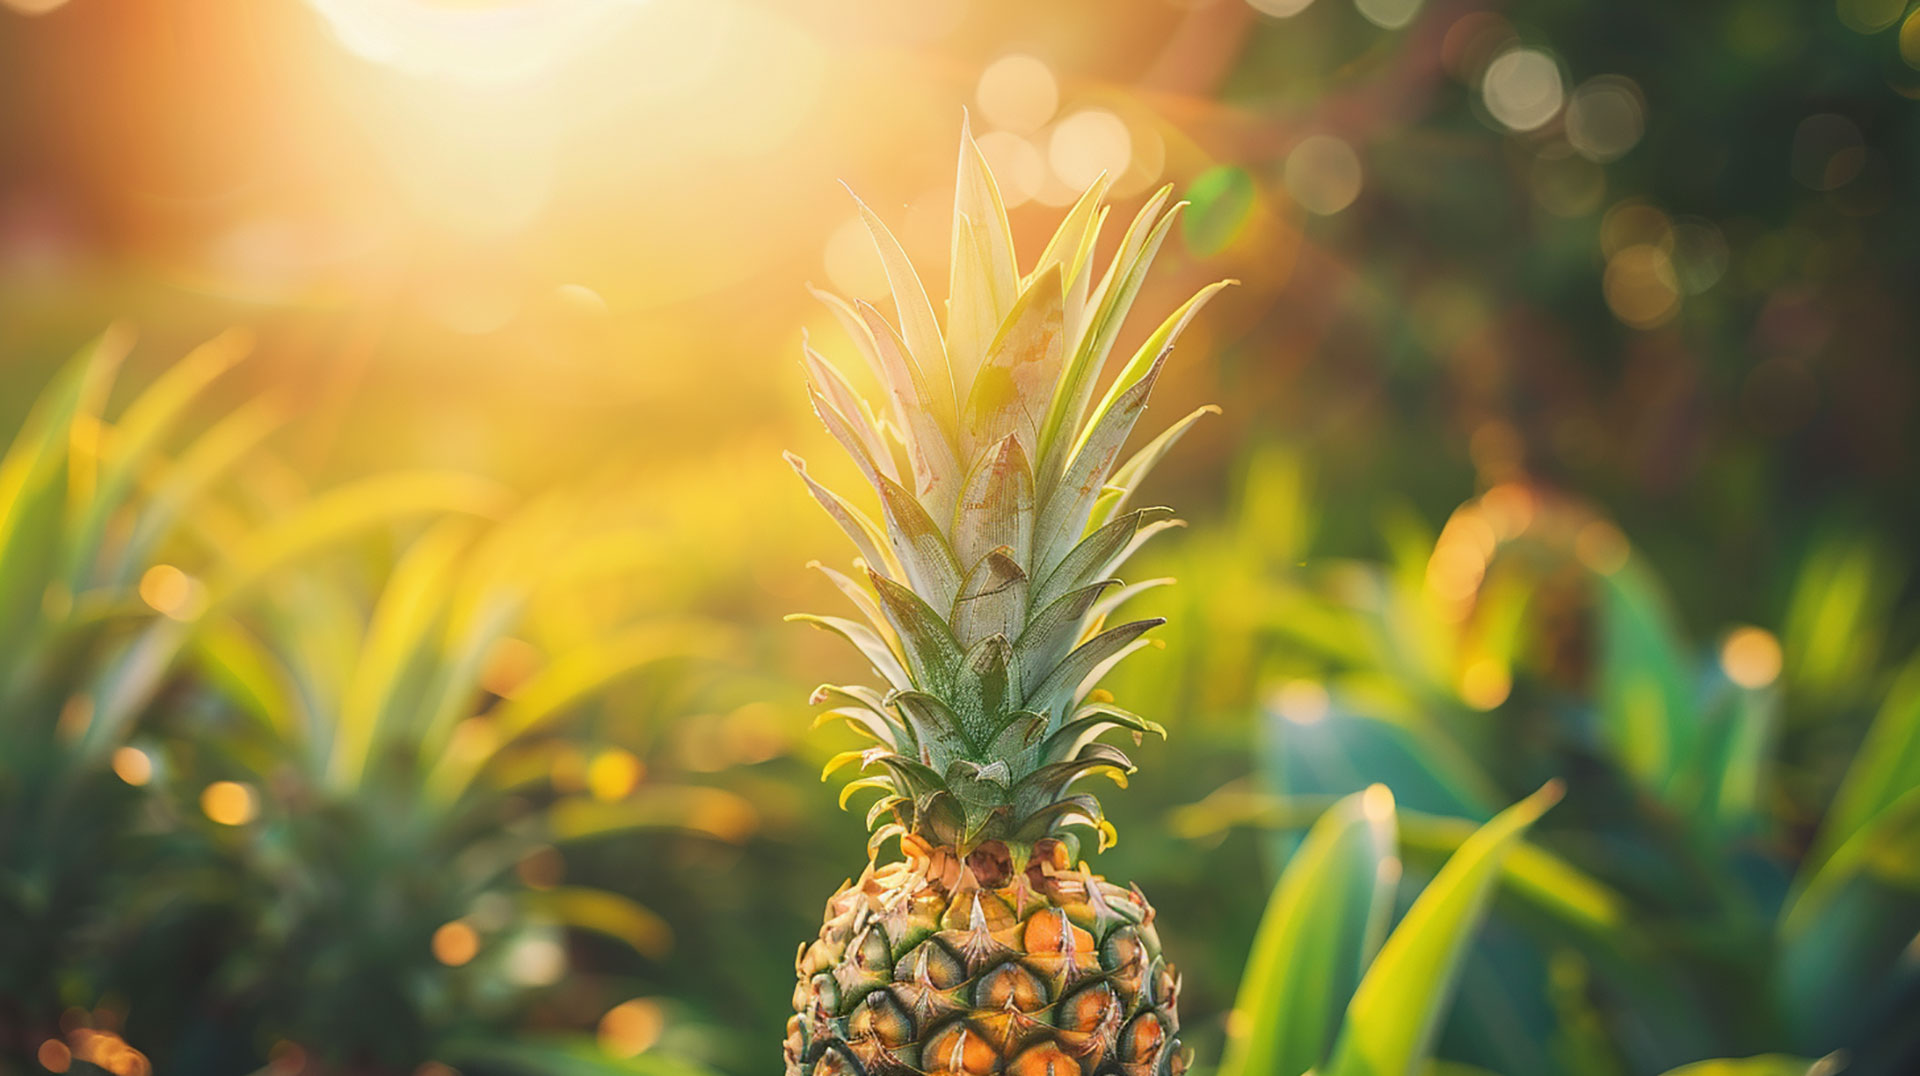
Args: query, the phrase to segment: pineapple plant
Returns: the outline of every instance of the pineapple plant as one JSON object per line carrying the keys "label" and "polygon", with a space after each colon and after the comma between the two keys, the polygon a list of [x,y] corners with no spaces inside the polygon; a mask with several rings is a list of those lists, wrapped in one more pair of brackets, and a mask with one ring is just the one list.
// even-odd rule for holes
{"label": "pineapple plant", "polygon": [[817,688],[822,723],[842,719],[873,746],[835,756],[826,773],[858,764],[840,799],[873,789],[868,867],[829,901],[819,938],[801,946],[784,1052],[788,1076],[864,1073],[1179,1074],[1187,1065],[1177,1035],[1178,975],[1161,951],[1153,909],[1141,892],[1094,875],[1079,857],[1084,836],[1103,851],[1116,836],[1085,780],[1104,775],[1123,785],[1133,763],[1102,734],[1165,735],[1160,725],[1117,706],[1095,683],[1116,663],[1144,645],[1157,617],[1107,624],[1122,604],[1161,580],[1123,586],[1112,575],[1149,538],[1176,524],[1167,508],[1129,506],[1137,487],[1159,458],[1209,407],[1186,416],[1128,458],[1121,454],[1179,333],[1226,281],[1207,286],[1159,324],[1096,399],[1097,383],[1147,271],[1180,209],[1165,187],[1147,199],[1098,278],[1093,250],[1107,215],[1104,178],[1075,203],[1029,273],[1019,272],[1006,211],[989,168],[963,127],[953,217],[949,297],[943,325],[902,248],[870,208],[859,206],[889,278],[897,324],[869,304],[820,295],[880,385],[882,405],[871,407],[846,375],[809,346],[804,351],[813,409],[876,492],[878,520],[789,461],[858,550],[855,577],[821,567],[865,619],[797,617],[847,638],[871,664],[879,684]]}

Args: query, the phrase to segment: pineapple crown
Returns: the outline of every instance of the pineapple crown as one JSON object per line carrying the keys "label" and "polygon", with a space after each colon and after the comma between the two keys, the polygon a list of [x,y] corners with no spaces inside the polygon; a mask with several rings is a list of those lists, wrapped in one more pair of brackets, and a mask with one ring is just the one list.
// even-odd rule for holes
{"label": "pineapple crown", "polygon": [[812,493],[858,548],[858,580],[816,563],[861,612],[865,622],[830,616],[795,615],[854,643],[884,685],[821,686],[812,701],[831,706],[816,724],[842,719],[876,744],[832,758],[822,778],[857,762],[861,775],[844,786],[841,805],[864,788],[884,791],[868,814],[872,851],[888,838],[911,834],[964,853],[996,840],[1021,864],[1042,839],[1061,838],[1077,851],[1076,827],[1096,830],[1103,850],[1115,836],[1097,799],[1077,782],[1102,772],[1123,786],[1133,763],[1099,736],[1112,730],[1165,735],[1160,725],[1113,705],[1096,683],[1117,662],[1144,645],[1160,617],[1106,626],[1117,607],[1162,579],[1122,586],[1112,575],[1148,538],[1178,523],[1164,507],[1128,508],[1133,492],[1163,453],[1212,406],[1189,414],[1122,462],[1121,453],[1179,333],[1226,281],[1205,287],[1159,324],[1095,402],[1096,384],[1145,275],[1180,209],[1165,186],[1147,200],[1096,281],[1093,251],[1106,214],[1103,176],[1074,205],[1028,275],[1019,273],[1005,207],[987,164],[963,123],[953,219],[950,288],[944,331],[914,268],[889,230],[863,202],[858,207],[886,269],[898,325],[868,304],[817,292],[868,364],[885,400],[872,408],[837,367],[808,346],[804,350],[813,409],[877,493],[880,521],[810,477],[800,458],[787,456]]}

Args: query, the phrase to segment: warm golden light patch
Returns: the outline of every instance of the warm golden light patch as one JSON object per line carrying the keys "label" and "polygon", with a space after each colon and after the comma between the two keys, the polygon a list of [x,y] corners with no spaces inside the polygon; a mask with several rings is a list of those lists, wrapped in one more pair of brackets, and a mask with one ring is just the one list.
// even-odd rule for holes
{"label": "warm golden light patch", "polygon": [[566,972],[567,962],[565,951],[557,941],[544,937],[531,937],[519,941],[507,956],[506,973],[508,980],[523,986],[535,987],[550,985],[560,980]]}
{"label": "warm golden light patch", "polygon": [[1603,291],[1608,306],[1621,321],[1635,328],[1650,329],[1663,325],[1675,315],[1680,306],[1680,287],[1670,257],[1664,250],[1649,244],[1638,244],[1626,248],[1609,260],[1603,279]]}
{"label": "warm golden light patch", "polygon": [[1656,207],[1634,200],[1622,201],[1610,208],[1602,220],[1599,238],[1602,254],[1610,258],[1635,245],[1650,245],[1667,252],[1672,252],[1674,241],[1672,223],[1668,215]]}
{"label": "warm golden light patch", "polygon": [[1040,151],[1028,138],[1005,130],[984,133],[976,140],[980,151],[999,183],[1004,204],[1011,209],[1028,202],[1038,195],[1047,181],[1047,163]]}
{"label": "warm golden light patch", "polygon": [[41,1043],[36,1054],[37,1059],[43,1068],[52,1073],[65,1073],[71,1068],[72,1052],[65,1043],[57,1039],[48,1039]]}
{"label": "warm golden light patch", "polygon": [[1427,565],[1426,583],[1430,592],[1443,599],[1453,602],[1463,602],[1473,597],[1484,579],[1487,563],[1487,556],[1469,541],[1445,539],[1445,535],[1436,545]]}
{"label": "warm golden light patch", "polygon": [[431,940],[431,949],[435,958],[446,966],[455,967],[465,965],[477,955],[480,945],[479,935],[475,929],[463,920],[455,920],[444,924],[435,931]]}
{"label": "warm golden light patch", "polygon": [[1384,784],[1376,783],[1369,786],[1363,791],[1361,801],[1362,814],[1371,822],[1379,824],[1389,821],[1393,816],[1395,808],[1395,799],[1390,788]]}
{"label": "warm golden light patch", "polygon": [[621,748],[613,747],[598,752],[589,764],[586,778],[588,789],[595,799],[605,802],[617,801],[631,793],[644,775],[644,765],[634,754]]}
{"label": "warm golden light patch", "polygon": [[1504,703],[1510,694],[1512,684],[1510,671],[1504,662],[1489,658],[1482,658],[1469,663],[1462,672],[1459,688],[1462,700],[1477,710],[1490,710]]}
{"label": "warm golden light patch", "polygon": [[157,612],[176,619],[183,619],[193,596],[195,583],[184,571],[170,564],[156,564],[143,574],[138,585],[138,591],[143,601]]}
{"label": "warm golden light patch", "polygon": [[257,815],[257,802],[253,790],[247,785],[232,781],[218,781],[206,786],[201,796],[201,807],[207,818],[221,825],[240,826],[250,822]]}
{"label": "warm golden light patch", "polygon": [[599,1023],[597,1037],[602,1050],[614,1058],[630,1058],[644,1052],[657,1042],[665,1026],[664,1014],[659,1004],[649,999],[636,998],[615,1006],[604,1015]]}
{"label": "warm golden light patch", "polygon": [[823,258],[823,265],[830,283],[834,289],[848,298],[878,300],[889,293],[885,269],[873,245],[873,240],[863,220],[856,215],[847,219],[829,235]]}
{"label": "warm golden light patch", "polygon": [[459,1070],[436,1060],[423,1063],[414,1070],[412,1076],[460,1076]]}
{"label": "warm golden light patch", "polygon": [[1284,719],[1294,724],[1303,726],[1317,724],[1327,717],[1331,709],[1331,698],[1324,686],[1314,680],[1296,679],[1283,684],[1275,694],[1272,705],[1275,711]]}
{"label": "warm golden light patch", "polygon": [[144,752],[131,746],[124,746],[117,749],[112,756],[111,765],[116,775],[129,785],[142,786],[150,781],[153,771],[152,759]]}
{"label": "warm golden light patch", "polygon": [[1574,551],[1577,559],[1589,569],[1603,575],[1611,574],[1626,566],[1631,549],[1624,534],[1612,524],[1602,520],[1596,520],[1585,525],[1575,534]]}
{"label": "warm golden light patch", "polygon": [[1077,192],[1087,187],[1103,173],[1110,177],[1118,177],[1127,170],[1132,159],[1132,137],[1127,125],[1113,112],[1103,109],[1086,109],[1064,118],[1054,127],[1049,141],[1048,160],[1056,177]]}
{"label": "warm golden light patch", "polygon": [[1052,119],[1059,105],[1059,91],[1054,74],[1044,62],[1033,56],[1015,53],[1004,56],[990,64],[981,74],[976,91],[976,103],[983,118],[990,124],[1015,133],[1033,133]]}
{"label": "warm golden light patch", "polygon": [[[506,698],[513,698],[520,689],[540,668],[542,661],[541,653],[531,644],[519,638],[508,636],[496,641],[488,650],[480,677],[481,686],[490,693]],[[600,308],[604,313],[604,302]]]}
{"label": "warm golden light patch", "polygon": [[1760,689],[1772,684],[1781,672],[1783,660],[1781,644],[1773,634],[1759,627],[1742,626],[1729,633],[1723,643],[1720,655],[1722,669],[1730,680],[1743,688]]}

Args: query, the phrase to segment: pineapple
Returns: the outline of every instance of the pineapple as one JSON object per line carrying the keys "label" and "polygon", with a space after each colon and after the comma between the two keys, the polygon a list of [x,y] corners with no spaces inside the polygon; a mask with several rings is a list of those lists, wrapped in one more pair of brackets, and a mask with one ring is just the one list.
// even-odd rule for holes
{"label": "pineapple", "polygon": [[[897,325],[869,305],[821,295],[883,388],[884,405],[872,409],[841,372],[809,347],[804,351],[814,409],[878,494],[879,521],[792,465],[856,545],[863,582],[823,567],[865,618],[799,617],[851,640],[882,680],[878,686],[821,686],[813,699],[875,743],[834,758],[826,772],[859,764],[840,800],[875,789],[867,870],[830,900],[818,939],[801,947],[784,1055],[788,1076],[867,1073],[1176,1076],[1187,1064],[1176,1037],[1178,976],[1162,954],[1151,907],[1139,891],[1107,882],[1078,860],[1083,834],[1108,847],[1115,833],[1083,779],[1105,774],[1123,785],[1132,763],[1102,733],[1165,734],[1158,724],[1119,708],[1094,683],[1162,620],[1106,624],[1117,607],[1156,581],[1121,587],[1111,574],[1149,537],[1175,524],[1168,509],[1128,507],[1138,482],[1207,407],[1187,416],[1122,463],[1121,453],[1177,335],[1225,281],[1202,290],[1156,329],[1095,402],[1095,386],[1147,269],[1179,211],[1166,187],[1149,198],[1097,280],[1093,251],[1106,214],[1102,179],[1075,204],[1029,274],[1019,274],[1005,208],[986,163],[963,127],[952,233],[950,293],[942,326],[912,265],[877,216],[860,205],[891,283]],[[879,862],[890,839],[900,856]]]}

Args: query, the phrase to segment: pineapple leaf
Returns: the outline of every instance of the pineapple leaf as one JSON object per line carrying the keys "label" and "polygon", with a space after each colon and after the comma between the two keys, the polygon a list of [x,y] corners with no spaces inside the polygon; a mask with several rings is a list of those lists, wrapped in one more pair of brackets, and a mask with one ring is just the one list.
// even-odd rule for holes
{"label": "pineapple leaf", "polygon": [[804,363],[815,390],[826,398],[841,414],[858,436],[872,462],[884,473],[897,479],[893,471],[893,456],[880,432],[878,421],[872,410],[839,368],[809,346],[803,344]]}
{"label": "pineapple leaf", "polygon": [[929,395],[933,391],[919,367],[915,365],[905,342],[873,307],[862,300],[856,307],[868,326],[886,372],[886,382],[907,435],[909,460],[915,479],[915,494],[938,515],[945,515],[959,481],[959,466],[949,430],[957,423],[938,417],[943,413],[935,409]]}
{"label": "pineapple leaf", "polygon": [[805,484],[816,501],[842,529],[868,564],[897,573],[900,567],[890,548],[883,532],[858,508],[812,478],[803,459],[790,452],[785,454],[786,460]]}
{"label": "pineapple leaf", "polygon": [[1504,860],[1532,823],[1561,798],[1563,786],[1557,780],[1497,815],[1462,845],[1408,910],[1368,968],[1352,997],[1326,1072],[1330,1076],[1414,1076],[1425,1061],[1460,974],[1470,934],[1480,925]]}
{"label": "pineapple leaf", "polygon": [[878,742],[895,751],[901,748],[897,731],[892,725],[863,707],[848,707],[823,711],[817,715],[810,728],[817,729],[836,721],[844,721],[859,735],[865,736]]}
{"label": "pineapple leaf", "polygon": [[1155,465],[1190,428],[1205,416],[1222,412],[1217,405],[1204,405],[1173,424],[1132,456],[1113,473],[1093,513],[1094,524],[1104,524],[1118,515],[1124,508],[1126,503]]}
{"label": "pineapple leaf", "polygon": [[[856,196],[855,201],[882,261],[894,299],[904,341],[915,365],[932,394],[924,397],[930,414],[946,429],[954,428],[956,393],[939,326],[930,300],[912,264],[896,239],[869,207]],[[874,336],[884,350],[886,342],[876,328]]]}
{"label": "pineapple leaf", "polygon": [[722,789],[689,785],[647,784],[626,799],[609,802],[571,797],[557,802],[543,815],[547,831],[555,841],[565,843],[595,839],[619,833],[642,830],[678,830],[705,835],[735,844],[753,832],[759,821],[758,811],[745,798]]}
{"label": "pineapple leaf", "polygon": [[1041,491],[1041,504],[1035,529],[1034,574],[1044,579],[1083,534],[1094,504],[1119,451],[1146,404],[1165,362],[1165,351],[1139,377],[1118,394],[1105,401],[1067,467],[1055,483]]}
{"label": "pineapple leaf", "polygon": [[360,782],[383,729],[389,732],[398,711],[414,700],[402,696],[402,687],[412,664],[440,649],[432,634],[444,623],[447,591],[454,577],[458,559],[473,537],[468,519],[450,517],[434,525],[402,555],[376,605],[337,718],[327,775],[329,784],[336,789],[354,789]]}
{"label": "pineapple leaf", "polygon": [[[891,387],[890,373],[882,360],[872,333],[863,317],[853,304],[833,293],[808,286],[809,293],[826,307],[854,345],[877,383],[884,387]],[[904,428],[905,416],[898,411],[897,400],[890,391],[889,398],[896,424]]]}
{"label": "pineapple leaf", "polygon": [[125,330],[110,329],[70,361],[37,399],[0,462],[0,662],[16,662],[27,649],[33,622],[42,615],[42,600],[56,563],[57,551],[49,546],[58,541],[60,503],[72,487],[72,458],[79,416],[90,409],[88,401],[99,396],[132,342]]}
{"label": "pineapple leaf", "polygon": [[1085,745],[1110,729],[1123,728],[1130,730],[1137,745],[1144,733],[1150,732],[1164,739],[1166,735],[1164,727],[1140,716],[1105,704],[1081,707],[1072,719],[1047,738],[1042,748],[1041,756],[1050,762],[1063,760],[1076,756]]}
{"label": "pineapple leaf", "polygon": [[1104,812],[1098,798],[1088,793],[1073,793],[1024,816],[1015,838],[1030,844],[1051,835],[1057,826],[1076,824],[1097,827],[1105,822]]}
{"label": "pineapple leaf", "polygon": [[891,792],[895,785],[890,777],[876,776],[856,779],[845,784],[840,791],[838,798],[838,805],[841,810],[846,810],[853,796],[865,789],[876,789]]}
{"label": "pineapple leaf", "polygon": [[813,411],[834,438],[842,445],[857,467],[870,483],[878,484],[878,476],[891,461],[877,433],[870,426],[858,425],[840,408],[826,398],[815,384],[810,382],[807,388]]}
{"label": "pineapple leaf", "polygon": [[1112,570],[1140,528],[1172,514],[1170,509],[1157,507],[1140,509],[1102,527],[1077,543],[1061,562],[1033,592],[1035,605],[1045,605],[1071,590],[1084,586]]}
{"label": "pineapple leaf", "polygon": [[979,457],[969,474],[956,507],[952,550],[960,564],[975,565],[993,549],[1004,548],[1018,565],[1029,566],[1035,516],[1034,483],[1027,456],[1016,437],[1009,435]]}
{"label": "pineapple leaf", "polygon": [[1112,612],[1132,598],[1145,591],[1174,583],[1174,578],[1162,577],[1127,585],[1103,597],[1089,612],[1089,623],[1102,623]]}
{"label": "pineapple leaf", "polygon": [[86,590],[112,514],[122,507],[137,478],[138,469],[159,452],[161,441],[204,388],[245,356],[251,346],[251,338],[241,332],[228,332],[193,350],[142,391],[114,426],[103,430],[106,451],[91,495],[85,502],[83,517],[67,539],[65,579],[71,593],[78,594]]}
{"label": "pineapple leaf", "polygon": [[963,582],[954,604],[952,622],[955,635],[961,646],[970,647],[980,640],[992,635],[1012,637],[1018,634],[1025,621],[1027,605],[1027,578],[1004,545],[982,557]]}
{"label": "pineapple leaf", "polygon": [[958,590],[961,574],[952,549],[920,502],[899,485],[881,476],[878,480],[883,509],[888,523],[893,546],[907,583],[929,604],[941,609],[950,609]]}
{"label": "pineapple leaf", "polygon": [[214,483],[245,459],[287,419],[286,407],[275,401],[256,398],[229,413],[191,443],[172,465],[163,467],[130,534],[113,557],[113,566],[105,575],[105,581],[122,587],[131,583],[138,574],[138,567],[148,562],[152,552],[188,510]]}
{"label": "pineapple leaf", "polygon": [[522,890],[519,898],[529,911],[569,927],[591,931],[625,943],[641,955],[656,958],[663,957],[672,946],[673,934],[667,923],[655,913],[625,896],[603,889],[574,886],[563,886],[545,890]]}
{"label": "pineapple leaf", "polygon": [[1023,816],[1063,797],[1065,789],[1083,776],[1100,771],[1113,771],[1118,774],[1117,780],[1124,786],[1124,775],[1134,769],[1130,759],[1115,746],[1095,741],[1084,745],[1078,755],[1069,759],[1040,766],[1022,778],[1013,790],[1015,810]]}
{"label": "pineapple leaf", "polygon": [[996,183],[970,131],[970,124],[963,120],[954,205],[946,343],[957,390],[969,385],[987,347],[1012,306],[1019,289],[1012,235],[1006,209]]}
{"label": "pineapple leaf", "polygon": [[1083,684],[1095,679],[1113,661],[1123,657],[1145,632],[1164,623],[1164,618],[1152,618],[1127,623],[1103,632],[1081,645],[1060,662],[1033,691],[1029,692],[1026,701],[1027,708],[1049,715],[1050,722],[1056,722],[1054,715],[1063,714]]}
{"label": "pineapple leaf", "polygon": [[962,451],[970,458],[1003,437],[1015,437],[1029,453],[1037,451],[1041,416],[1036,406],[1058,378],[1065,352],[1062,283],[1058,266],[1051,266],[1037,275],[1019,298],[989,350],[968,395],[963,414]]}
{"label": "pineapple leaf", "polygon": [[[731,635],[722,625],[695,621],[663,622],[639,625],[569,651],[537,672],[510,698],[502,701],[490,714],[495,748],[487,752],[441,751],[426,778],[427,792],[440,802],[456,802],[491,759],[503,748],[539,729],[617,679],[662,662],[686,658],[716,658],[730,647]],[[845,630],[868,631],[853,622],[838,622]],[[817,623],[835,618],[814,618]]]}
{"label": "pineapple leaf", "polygon": [[1086,279],[1090,274],[1091,249],[1106,211],[1100,205],[1109,184],[1108,178],[1103,172],[1074,204],[1037,260],[1034,272],[1025,280],[1029,286],[1056,265],[1060,268],[1063,286],[1066,292],[1065,323],[1071,338],[1078,335],[1080,315],[1088,289]]}
{"label": "pineapple leaf", "polygon": [[811,562],[809,566],[821,572],[854,604],[885,643],[898,655],[902,651],[898,637],[870,593],[846,575],[818,562]]}
{"label": "pineapple leaf", "polygon": [[1341,799],[1316,821],[1290,860],[1268,903],[1253,944],[1237,998],[1220,1076],[1297,1076],[1323,1063],[1332,1044],[1343,1010],[1383,938],[1399,877],[1393,797],[1383,784]]}
{"label": "pineapple leaf", "polygon": [[1841,847],[1908,790],[1920,787],[1920,655],[1915,656],[1902,668],[1893,681],[1835,795],[1813,851],[1802,867],[1803,878],[1810,878]]}
{"label": "pineapple leaf", "polygon": [[881,606],[900,639],[913,685],[921,690],[943,698],[952,691],[962,658],[959,646],[947,624],[915,591],[870,572],[869,577],[878,593]]}
{"label": "pineapple leaf", "polygon": [[1177,213],[1178,207],[1155,222],[1155,216],[1172,192],[1170,185],[1157,192],[1135,217],[1095,295],[1096,305],[1084,338],[1078,340],[1060,382],[1050,399],[1037,457],[1051,464],[1049,472],[1055,472],[1079,425],[1108,354],[1145,276]]}
{"label": "pineapple leaf", "polygon": [[842,636],[855,646],[884,680],[897,689],[910,688],[913,682],[900,660],[886,643],[869,627],[843,618],[810,614],[789,614],[786,620],[807,623]]}
{"label": "pineapple leaf", "polygon": [[957,754],[972,748],[967,731],[958,715],[943,701],[927,693],[908,690],[894,693],[890,700],[914,731],[920,743],[930,751],[932,747],[939,747],[943,754]]}
{"label": "pineapple leaf", "polygon": [[1080,638],[1085,615],[1105,590],[1118,585],[1118,580],[1103,580],[1060,596],[1033,616],[1015,646],[1021,668],[1030,670],[1035,680],[1043,680],[1061,661]]}
{"label": "pineapple leaf", "polygon": [[1012,646],[1004,635],[994,634],[982,639],[966,653],[955,687],[954,698],[955,707],[973,743],[986,744],[1001,723],[1000,717],[1017,703],[1020,684],[1020,666]]}

